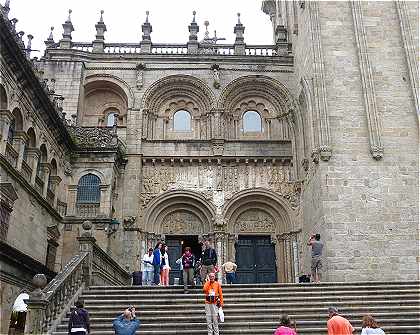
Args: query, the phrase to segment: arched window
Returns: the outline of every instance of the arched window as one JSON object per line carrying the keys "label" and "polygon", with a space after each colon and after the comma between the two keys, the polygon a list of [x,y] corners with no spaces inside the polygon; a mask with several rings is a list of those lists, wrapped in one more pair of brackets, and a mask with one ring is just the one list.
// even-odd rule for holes
{"label": "arched window", "polygon": [[262,132],[262,124],[261,117],[259,113],[255,111],[248,111],[244,113],[243,118],[243,131],[246,132]]}
{"label": "arched window", "polygon": [[87,204],[87,203],[91,204],[96,203],[96,204],[100,202],[100,178],[93,174],[87,174],[80,178],[78,185],[77,194],[77,204]]}
{"label": "arched window", "polygon": [[116,113],[110,113],[109,115],[108,113],[107,120],[107,127],[113,127],[115,124],[116,118],[118,114]]}
{"label": "arched window", "polygon": [[174,114],[173,118],[174,128],[173,126],[174,131],[191,131],[191,114],[187,111],[183,110],[179,110]]}

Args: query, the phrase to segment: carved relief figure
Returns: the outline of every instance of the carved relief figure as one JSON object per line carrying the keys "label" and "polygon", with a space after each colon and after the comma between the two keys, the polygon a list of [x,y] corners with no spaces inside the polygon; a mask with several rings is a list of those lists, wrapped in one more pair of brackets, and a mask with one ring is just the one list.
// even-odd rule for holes
{"label": "carved relief figure", "polygon": [[235,232],[262,232],[267,233],[275,231],[275,227],[273,219],[266,213],[262,211],[256,210],[249,210],[240,214],[237,219],[235,225]]}
{"label": "carved relief figure", "polygon": [[203,234],[203,229],[202,224],[198,217],[192,213],[186,212],[178,211],[167,215],[162,223],[161,229],[163,234]]}

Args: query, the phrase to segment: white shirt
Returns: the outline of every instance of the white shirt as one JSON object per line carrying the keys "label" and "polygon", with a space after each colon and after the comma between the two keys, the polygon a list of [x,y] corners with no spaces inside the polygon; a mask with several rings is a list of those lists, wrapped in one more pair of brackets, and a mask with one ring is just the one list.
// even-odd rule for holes
{"label": "white shirt", "polygon": [[27,310],[27,304],[23,301],[29,299],[29,294],[25,293],[21,293],[16,299],[13,306],[13,311],[20,312],[26,312]]}
{"label": "white shirt", "polygon": [[149,272],[149,271],[153,271],[154,269],[153,265],[148,263],[144,263],[144,261],[147,261],[153,263],[153,252],[151,256],[150,257],[148,253],[146,253],[143,258],[143,260],[141,266],[141,270]]}
{"label": "white shirt", "polygon": [[165,262],[165,266],[164,264],[163,269],[166,269],[170,268],[169,261],[169,257],[167,252],[165,252],[164,256]]}
{"label": "white shirt", "polygon": [[380,328],[373,328],[365,327],[367,328],[362,328],[362,330],[361,335],[385,335],[385,332]]}

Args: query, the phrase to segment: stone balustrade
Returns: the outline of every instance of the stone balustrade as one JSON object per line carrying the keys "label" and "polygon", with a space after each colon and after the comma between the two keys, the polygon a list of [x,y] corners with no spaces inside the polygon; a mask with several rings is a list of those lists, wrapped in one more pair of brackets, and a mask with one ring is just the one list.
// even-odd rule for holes
{"label": "stone balustrade", "polygon": [[47,285],[47,280],[44,274],[38,274],[34,276],[33,283],[35,290],[30,294],[30,298],[27,302],[28,306],[27,326],[25,330],[25,334],[50,334],[55,331],[56,327],[67,312],[77,299],[85,287],[92,285],[129,285],[131,281],[131,275],[126,271],[114,260],[96,244],[96,240],[91,234],[92,224],[90,221],[85,221],[82,226],[84,231],[78,239],[80,252],[72,258],[60,273]]}
{"label": "stone balustrade", "polygon": [[9,142],[6,145],[6,149],[5,156],[6,160],[15,168],[16,168],[19,154],[18,153]]}

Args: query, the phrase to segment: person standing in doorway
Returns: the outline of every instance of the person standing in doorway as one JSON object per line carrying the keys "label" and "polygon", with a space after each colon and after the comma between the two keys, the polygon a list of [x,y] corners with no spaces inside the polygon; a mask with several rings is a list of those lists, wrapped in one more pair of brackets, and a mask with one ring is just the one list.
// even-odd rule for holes
{"label": "person standing in doorway", "polygon": [[17,297],[13,305],[9,328],[9,334],[17,335],[24,334],[26,320],[27,308],[27,304],[24,302],[30,298],[28,292],[25,288]]}
{"label": "person standing in doorway", "polygon": [[236,272],[237,266],[234,262],[230,261],[228,261],[222,265],[222,268],[225,273],[226,279],[226,283],[229,284],[234,284],[236,280]]}
{"label": "person standing in doorway", "polygon": [[83,304],[80,300],[75,303],[75,308],[70,314],[68,325],[68,334],[75,335],[85,335],[90,333],[90,326],[89,315],[87,311],[83,308]]}
{"label": "person standing in doorway", "polygon": [[191,252],[191,248],[186,246],[182,259],[183,277],[184,293],[188,293],[188,285],[193,285],[194,270],[195,262],[195,257]]}
{"label": "person standing in doorway", "polygon": [[218,318],[218,308],[222,308],[224,304],[223,297],[222,289],[220,283],[215,280],[215,275],[212,271],[208,276],[209,280],[205,283],[203,289],[205,296],[205,308],[207,327],[208,335],[219,335]]}
{"label": "person standing in doorway", "polygon": [[153,261],[154,257],[153,252],[153,248],[149,248],[148,253],[147,253],[143,256],[142,265],[143,270],[142,273],[142,280],[143,286],[148,286],[152,285],[154,272],[154,268]]}
{"label": "person standing in doorway", "polygon": [[160,283],[160,271],[162,260],[162,256],[161,252],[162,244],[160,241],[155,247],[154,251],[153,252],[153,257],[154,275],[154,279],[153,284],[155,285],[159,285]]}
{"label": "person standing in doorway", "polygon": [[217,263],[217,256],[216,252],[211,246],[210,239],[209,241],[208,239],[204,241],[204,249],[202,253],[201,260],[201,279],[205,282],[209,273],[214,273],[214,269]]}
{"label": "person standing in doorway", "polygon": [[161,280],[160,282],[162,286],[169,286],[169,273],[171,269],[170,266],[169,262],[168,247],[165,243],[162,247],[162,255],[161,274]]}
{"label": "person standing in doorway", "polygon": [[308,242],[308,246],[311,246],[312,249],[311,254],[311,267],[312,281],[318,284],[321,280],[322,262],[322,258],[323,244],[320,240],[320,234],[312,234],[311,237]]}
{"label": "person standing in doorway", "polygon": [[113,326],[116,335],[135,335],[137,329],[139,328],[140,324],[140,320],[136,318],[134,306],[130,306],[124,310],[123,314],[116,318],[113,322]]}
{"label": "person standing in doorway", "polygon": [[328,333],[328,335],[352,335],[354,331],[353,327],[347,319],[339,315],[338,312],[337,308],[333,307],[329,307],[328,311],[329,315],[329,319],[327,323]]}

